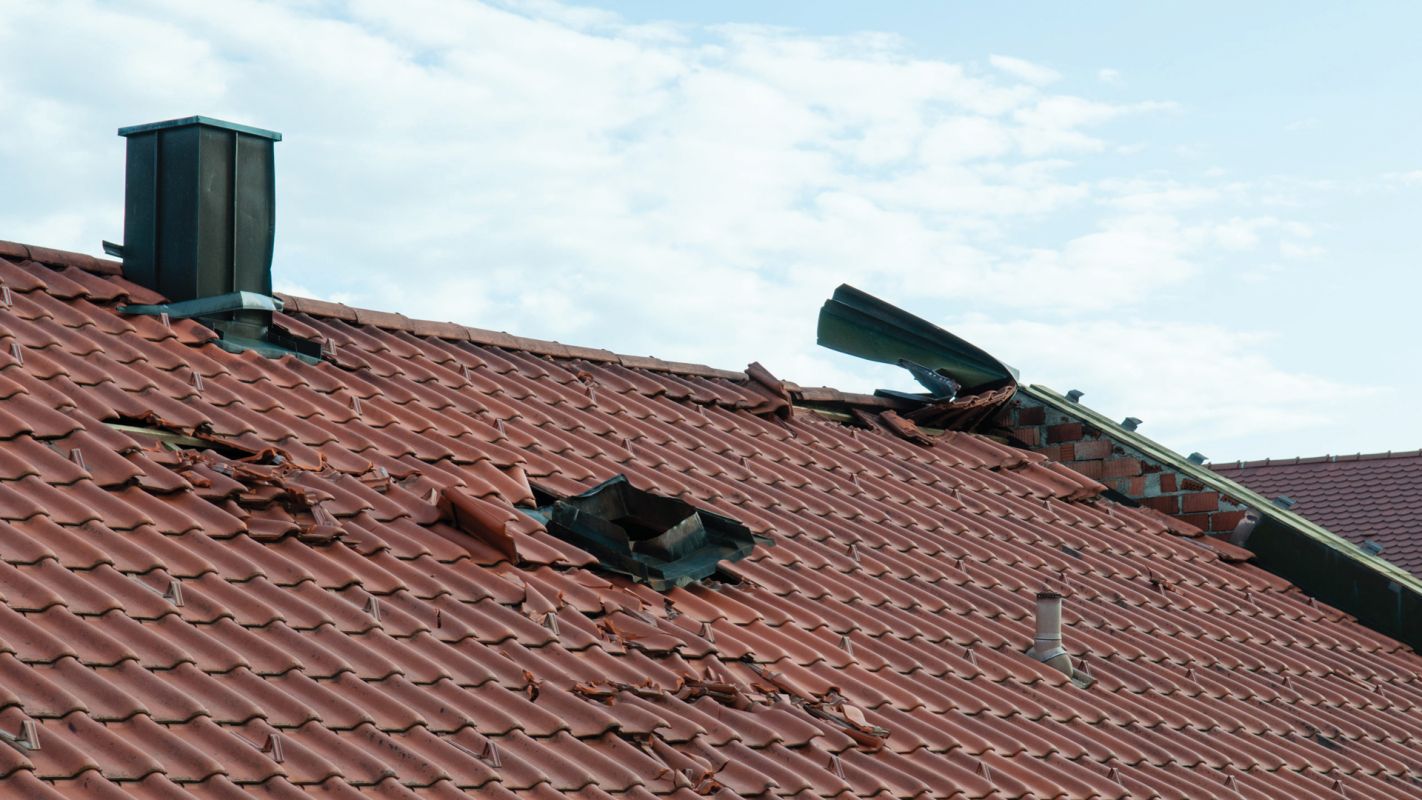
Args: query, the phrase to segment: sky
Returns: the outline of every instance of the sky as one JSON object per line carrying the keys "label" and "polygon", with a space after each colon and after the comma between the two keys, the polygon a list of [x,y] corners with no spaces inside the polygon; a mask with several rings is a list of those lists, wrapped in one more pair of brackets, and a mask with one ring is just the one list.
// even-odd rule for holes
{"label": "sky", "polygon": [[1422,448],[1419,258],[1422,254],[1422,51],[1414,43],[1422,5],[1295,3],[637,2],[578,4],[542,0],[363,2],[0,2],[0,238],[100,254],[100,241],[122,239],[123,145],[116,128],[199,113],[280,131],[275,279],[278,290],[531,336],[737,369],[755,360],[788,381],[862,391],[915,388],[907,374],[815,346],[817,309],[840,283],[852,284],[954,331],[1019,369],[1024,381],[1086,392],[1083,402],[1116,418],[1142,418],[1141,432],[1181,452],[1199,451],[1217,461]]}

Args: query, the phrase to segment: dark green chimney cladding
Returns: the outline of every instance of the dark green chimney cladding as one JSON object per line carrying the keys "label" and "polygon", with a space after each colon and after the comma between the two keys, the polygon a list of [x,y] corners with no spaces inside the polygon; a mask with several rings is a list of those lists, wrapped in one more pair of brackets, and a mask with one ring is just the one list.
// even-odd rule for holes
{"label": "dark green chimney cladding", "polygon": [[173,302],[243,291],[270,295],[275,216],[274,143],[281,140],[282,134],[200,116],[121,128],[117,133],[127,139],[126,193],[123,256],[125,278],[160,292]]}

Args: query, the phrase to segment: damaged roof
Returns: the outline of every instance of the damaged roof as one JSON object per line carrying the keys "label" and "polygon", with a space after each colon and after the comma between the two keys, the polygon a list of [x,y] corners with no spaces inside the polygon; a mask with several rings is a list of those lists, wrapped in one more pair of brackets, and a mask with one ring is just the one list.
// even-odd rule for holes
{"label": "damaged roof", "polygon": [[[832,798],[1415,797],[1422,789],[1422,659],[1248,562],[1251,554],[1159,514],[1110,502],[1101,485],[1040,456],[976,434],[920,429],[888,400],[794,387],[757,365],[743,373],[636,358],[290,297],[275,323],[323,346],[319,363],[224,351],[197,321],[120,315],[118,306],[163,299],[122,279],[112,261],[0,243],[0,739],[0,798],[457,798]],[[746,558],[721,561],[711,577],[662,592],[612,571],[526,513],[550,495],[574,496],[614,477],[747,527],[758,538]],[[1064,594],[1064,646],[1091,680],[1086,687],[1032,658],[1034,596],[1043,589]],[[825,415],[799,406],[811,401],[854,411]]]}
{"label": "damaged roof", "polygon": [[1413,573],[1422,575],[1422,451],[1413,451],[1215,463],[1211,469],[1271,498],[1283,496],[1295,501],[1292,510],[1359,545],[1373,542],[1382,547],[1379,556]]}

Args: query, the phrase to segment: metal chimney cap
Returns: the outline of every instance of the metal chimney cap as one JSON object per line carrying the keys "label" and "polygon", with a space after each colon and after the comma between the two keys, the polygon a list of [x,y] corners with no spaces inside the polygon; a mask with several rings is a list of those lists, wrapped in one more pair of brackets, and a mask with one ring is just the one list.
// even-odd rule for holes
{"label": "metal chimney cap", "polygon": [[189,117],[136,125],[119,128],[117,132],[119,136],[124,137],[167,129],[199,125],[223,129],[280,142],[283,138],[282,133],[199,115]]}
{"label": "metal chimney cap", "polygon": [[1127,417],[1121,422],[1121,427],[1128,431],[1135,431],[1143,421],[1139,418],[1133,417]]}
{"label": "metal chimney cap", "polygon": [[1040,600],[1047,599],[1062,599],[1063,595],[1061,593],[1053,591],[1040,591],[1036,594],[1036,598]]}
{"label": "metal chimney cap", "polygon": [[1082,391],[1077,389],[1073,389],[1067,392],[1066,397],[1068,400],[1074,403],[1079,402],[1080,398],[1086,394]]}

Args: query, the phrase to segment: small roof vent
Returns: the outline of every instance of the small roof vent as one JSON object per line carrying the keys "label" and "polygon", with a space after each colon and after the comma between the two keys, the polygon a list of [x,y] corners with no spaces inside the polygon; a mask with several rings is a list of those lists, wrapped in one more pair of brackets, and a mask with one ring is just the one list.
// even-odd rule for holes
{"label": "small roof vent", "polygon": [[1208,460],[1206,456],[1197,451],[1189,454],[1188,459],[1189,462],[1196,465],[1203,465]]}
{"label": "small roof vent", "polygon": [[1052,591],[1041,591],[1036,594],[1036,627],[1033,644],[1028,653],[1033,658],[1063,673],[1078,687],[1084,688],[1094,681],[1082,671],[1077,670],[1071,657],[1063,645],[1062,626],[1062,594]]}
{"label": "small roof vent", "polygon": [[1121,427],[1128,431],[1136,431],[1143,421],[1139,418],[1133,417],[1126,417],[1121,423]]}

